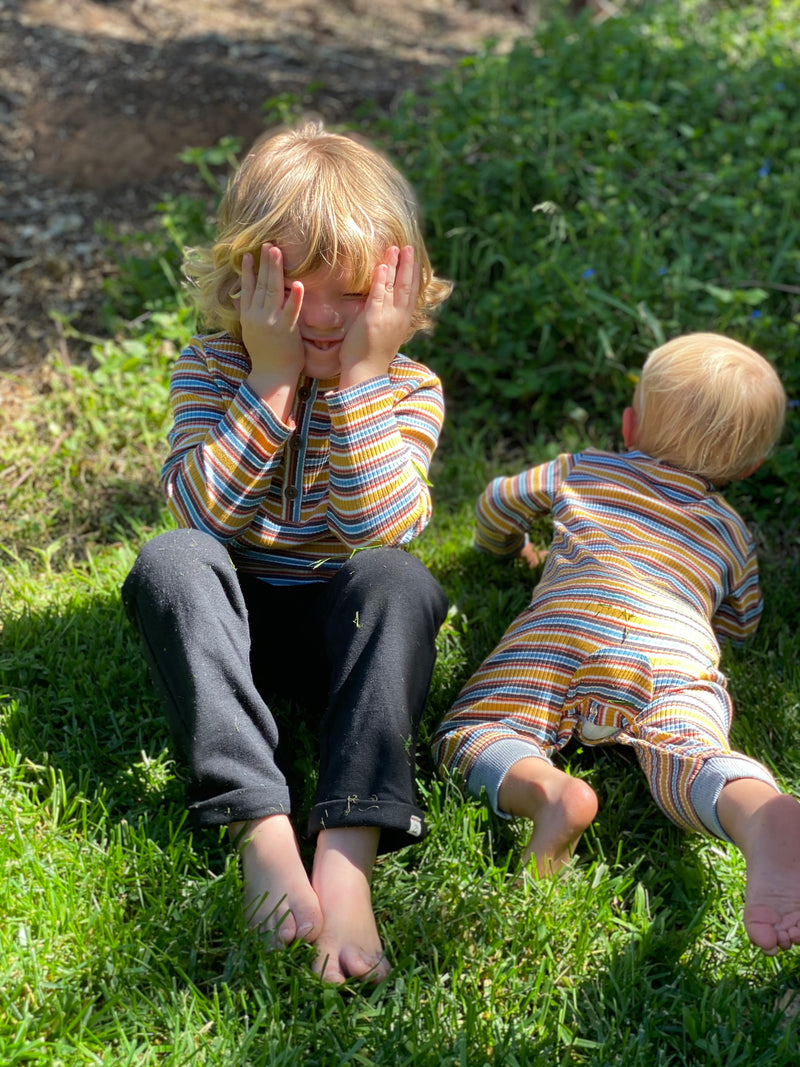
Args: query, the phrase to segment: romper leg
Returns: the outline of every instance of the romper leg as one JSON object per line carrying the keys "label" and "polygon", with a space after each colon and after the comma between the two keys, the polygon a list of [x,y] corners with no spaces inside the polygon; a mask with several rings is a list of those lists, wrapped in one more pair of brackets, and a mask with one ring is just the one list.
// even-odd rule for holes
{"label": "romper leg", "polygon": [[330,582],[318,605],[324,628],[325,655],[332,671],[328,707],[322,722],[320,773],[316,801],[310,815],[309,831],[313,836],[322,829],[352,826],[376,826],[382,829],[380,849],[385,852],[419,840],[426,832],[424,816],[415,799],[416,735],[427,697],[436,656],[435,637],[447,613],[447,598],[438,583],[419,560],[401,549],[381,548],[357,552]]}
{"label": "romper leg", "polygon": [[433,743],[433,752],[439,769],[460,777],[469,793],[479,797],[484,789],[491,809],[502,816],[496,797],[504,777],[515,763],[525,758],[536,757],[549,760],[553,752],[564,745],[573,731],[574,719],[564,718],[562,711],[571,679],[581,659],[568,644],[551,620],[527,608],[513,620],[495,648],[475,671],[436,731]]}
{"label": "romper leg", "polygon": [[247,611],[237,575],[225,548],[209,535],[181,528],[158,536],[144,546],[121,591],[127,612],[144,639],[145,655],[163,700],[174,741],[188,762],[187,802],[194,821],[201,826],[219,825],[290,811],[288,786],[273,757],[279,739],[274,719],[254,684],[249,660],[250,642]]}
{"label": "romper leg", "polygon": [[728,840],[716,814],[716,803],[725,782],[740,778],[758,778],[777,788],[773,778],[761,764],[730,749],[728,738],[732,716],[732,701],[725,686],[712,681],[689,681],[685,687],[663,693],[636,719],[631,731],[635,738],[632,742],[655,801],[667,817],[686,830],[704,832]]}

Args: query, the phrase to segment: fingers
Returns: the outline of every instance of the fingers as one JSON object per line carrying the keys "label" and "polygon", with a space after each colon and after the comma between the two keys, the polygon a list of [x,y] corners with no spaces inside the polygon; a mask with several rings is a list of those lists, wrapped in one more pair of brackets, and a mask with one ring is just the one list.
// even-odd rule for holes
{"label": "fingers", "polygon": [[276,303],[276,299],[279,295],[282,304],[283,299],[284,280],[282,254],[279,247],[269,244],[263,244],[261,252],[260,260],[254,295],[257,303],[266,306],[271,306]]}
{"label": "fingers", "polygon": [[240,307],[247,308],[252,301],[255,285],[254,264],[254,260],[251,253],[245,253],[242,260],[240,292],[239,297]]}
{"label": "fingers", "polygon": [[294,280],[291,285],[290,290],[283,308],[283,314],[290,328],[294,328],[298,320],[303,301],[304,293],[304,285],[298,280]]}
{"label": "fingers", "polygon": [[262,246],[258,269],[256,273],[253,253],[245,253],[242,260],[241,289],[239,300],[240,314],[260,317],[267,316],[270,321],[276,322],[281,318],[290,328],[296,325],[302,304],[304,291],[302,283],[296,280],[287,286],[284,272],[282,250],[277,246],[266,243]]}
{"label": "fingers", "polygon": [[419,266],[416,261],[413,247],[406,246],[401,250],[396,250],[394,277],[394,288],[400,291],[407,297],[416,297],[419,285]]}
{"label": "fingers", "polygon": [[270,244],[264,244],[261,249],[258,271],[255,271],[253,254],[249,252],[244,254],[242,261],[241,284],[241,298],[243,307],[248,309],[252,306],[256,309],[278,307],[282,306],[283,301],[284,279],[282,253],[278,247]]}
{"label": "fingers", "polygon": [[384,285],[385,291],[389,293],[393,291],[397,276],[397,272],[400,255],[400,250],[395,246],[391,246],[387,251],[385,255],[383,264],[380,265],[383,269],[382,273],[385,280]]}
{"label": "fingers", "polygon": [[383,262],[376,267],[371,296],[381,304],[387,298],[396,308],[404,310],[416,299],[419,287],[419,267],[415,260],[414,250],[412,246],[406,246],[402,249],[392,245],[386,252]]}

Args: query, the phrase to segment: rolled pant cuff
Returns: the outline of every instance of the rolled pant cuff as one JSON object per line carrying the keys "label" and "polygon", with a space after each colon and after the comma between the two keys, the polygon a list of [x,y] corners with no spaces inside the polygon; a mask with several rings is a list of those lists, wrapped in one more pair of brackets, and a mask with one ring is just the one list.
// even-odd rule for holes
{"label": "rolled pant cuff", "polygon": [[378,853],[391,852],[418,842],[427,836],[428,828],[424,812],[416,806],[394,801],[380,801],[376,798],[347,797],[343,799],[322,802],[314,805],[309,815],[308,832],[310,837],[315,838],[321,830],[364,827],[376,827],[381,830]]}
{"label": "rolled pant cuff", "polygon": [[273,815],[282,814],[289,815],[291,810],[288,792],[283,800],[272,797],[268,798],[252,789],[240,789],[211,799],[196,801],[189,798],[187,802],[189,823],[196,828],[206,828],[222,826],[237,822],[247,822]]}

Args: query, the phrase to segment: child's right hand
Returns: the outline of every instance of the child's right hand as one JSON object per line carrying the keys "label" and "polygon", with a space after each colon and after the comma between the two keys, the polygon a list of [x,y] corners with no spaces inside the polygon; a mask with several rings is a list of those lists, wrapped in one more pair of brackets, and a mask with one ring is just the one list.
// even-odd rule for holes
{"label": "child's right hand", "polygon": [[528,539],[520,550],[519,557],[533,570],[545,562],[548,554],[548,550],[535,547]]}
{"label": "child's right hand", "polygon": [[287,286],[284,276],[282,251],[276,246],[265,243],[262,247],[258,274],[255,273],[253,254],[247,252],[242,260],[241,293],[238,303],[243,340],[251,360],[252,372],[248,380],[262,395],[271,388],[295,384],[304,364],[303,346],[298,325],[304,290],[301,281],[295,281]]}

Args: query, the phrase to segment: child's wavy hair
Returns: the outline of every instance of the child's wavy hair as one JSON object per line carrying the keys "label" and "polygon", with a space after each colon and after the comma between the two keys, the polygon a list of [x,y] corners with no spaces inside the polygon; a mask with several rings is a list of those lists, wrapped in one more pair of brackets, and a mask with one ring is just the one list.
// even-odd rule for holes
{"label": "child's wavy hair", "polygon": [[239,315],[233,299],[239,292],[243,255],[252,253],[257,271],[262,244],[294,243],[306,249],[305,258],[287,278],[301,278],[324,266],[341,267],[352,273],[353,291],[368,291],[374,267],[389,246],[412,245],[420,271],[420,288],[408,338],[433,326],[433,312],[449,295],[453,285],[434,274],[422,237],[418,203],[411,186],[385,156],[353,136],[329,133],[320,122],[307,122],[296,128],[269,133],[257,140],[229,183],[218,210],[215,241],[210,248],[187,250],[186,275],[196,285],[195,300],[206,325],[242,339]]}
{"label": "child's wavy hair", "polygon": [[780,437],[786,412],[786,395],[776,371],[766,359],[748,347],[732,339],[712,333],[693,333],[673,339],[652,352],[643,366],[633,403],[637,416],[636,447],[647,454],[679,468],[702,476],[718,486],[744,476],[765,457]]}

